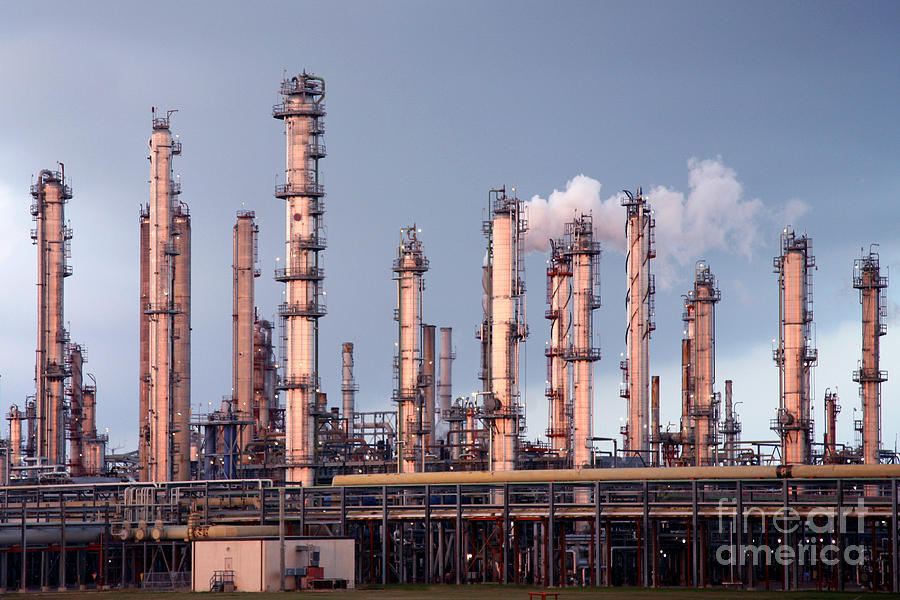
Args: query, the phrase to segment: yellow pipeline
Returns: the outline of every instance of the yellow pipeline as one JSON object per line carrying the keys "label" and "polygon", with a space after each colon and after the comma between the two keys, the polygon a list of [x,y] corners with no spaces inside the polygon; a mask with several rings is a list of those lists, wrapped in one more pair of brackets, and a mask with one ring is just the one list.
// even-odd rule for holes
{"label": "yellow pipeline", "polygon": [[238,538],[278,537],[279,533],[279,526],[246,526],[213,525],[196,527],[180,526],[169,526],[161,528],[154,528],[151,533],[154,541],[169,540],[192,540]]}
{"label": "yellow pipeline", "polygon": [[823,479],[836,478],[881,478],[900,477],[900,465],[808,465],[774,466],[696,467],[584,469],[476,472],[454,472],[354,475],[339,475],[334,477],[332,486],[360,486],[450,484],[492,484],[515,483],[668,480],[705,480],[815,478]]}

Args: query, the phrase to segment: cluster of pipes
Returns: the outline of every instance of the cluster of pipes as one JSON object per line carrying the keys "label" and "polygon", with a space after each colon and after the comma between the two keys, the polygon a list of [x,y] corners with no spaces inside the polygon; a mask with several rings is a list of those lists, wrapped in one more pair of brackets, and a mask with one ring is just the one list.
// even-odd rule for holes
{"label": "cluster of pipes", "polygon": [[[233,230],[233,393],[222,400],[221,410],[191,419],[191,218],[171,165],[183,146],[170,129],[171,111],[158,118],[154,109],[150,142],[150,200],[140,211],[140,407],[138,473],[144,482],[237,476],[237,465],[284,469],[284,480],[311,486],[330,439],[345,445],[375,430],[384,436],[378,447],[400,472],[426,471],[435,460],[453,468],[516,470],[537,456],[550,467],[587,468],[603,462],[595,443],[617,439],[593,437],[593,364],[600,359],[593,326],[593,311],[600,306],[599,245],[591,214],[575,214],[559,238],[550,240],[545,318],[549,321],[546,391],[549,419],[545,444],[524,442],[525,411],[520,398],[519,347],[528,336],[523,241],[528,229],[525,204],[505,188],[490,190],[483,230],[488,242],[483,268],[483,320],[476,334],[481,346],[481,391],[452,402],[452,329],[440,328],[440,356],[436,357],[436,327],[423,321],[424,275],[430,267],[415,225],[403,229],[392,269],[397,286],[398,339],[394,367],[395,426],[385,413],[357,413],[352,342],[342,344],[342,406],[328,410],[319,375],[319,319],[326,314],[322,253],[326,246],[323,218],[325,194],[318,161],[324,157],[325,81],[306,72],[284,80],[272,116],[284,122],[286,141],[285,183],[276,186],[275,196],[286,201],[286,263],[275,271],[275,280],[285,284],[284,301],[277,307],[281,322],[280,365],[275,363],[273,323],[259,318],[253,283],[259,275],[257,243],[259,231],[253,211],[239,211]],[[684,296],[681,419],[677,430],[662,429],[659,416],[659,377],[649,375],[649,342],[654,328],[654,216],[640,189],[621,198],[626,214],[626,321],[621,395],[628,403],[621,453],[614,450],[611,464],[690,465],[743,464],[739,449],[741,426],[734,408],[731,380],[726,381],[724,414],[715,387],[715,308],[721,296],[707,261],[697,261],[693,288]],[[64,222],[64,204],[73,195],[61,171],[42,171],[32,191],[33,238],[39,249],[36,396],[22,409],[11,407],[9,453],[14,469],[67,465],[72,476],[103,473],[106,438],[96,432],[95,385],[83,384],[84,348],[71,342],[63,324],[63,281],[72,271],[67,263],[71,230]],[[818,359],[812,338],[812,240],[785,228],[774,264],[779,284],[779,334],[773,355],[779,370],[779,407],[771,428],[779,435],[783,463],[802,464],[813,461],[810,372]],[[853,379],[860,384],[863,418],[857,422],[861,452],[837,447],[834,425],[840,408],[836,392],[825,392],[824,463],[880,461],[880,385],[888,377],[879,367],[879,338],[886,333],[885,277],[881,275],[878,254],[873,250],[855,262],[853,280],[863,307],[863,357]]]}

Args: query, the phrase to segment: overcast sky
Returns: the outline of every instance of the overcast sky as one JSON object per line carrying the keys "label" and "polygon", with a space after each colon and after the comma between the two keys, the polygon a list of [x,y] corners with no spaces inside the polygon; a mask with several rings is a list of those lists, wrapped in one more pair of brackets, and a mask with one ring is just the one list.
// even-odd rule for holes
{"label": "overcast sky", "polygon": [[[707,258],[723,292],[717,315],[717,390],[731,377],[746,439],[774,439],[767,427],[777,405],[777,371],[771,359],[772,338],[777,335],[777,286],[771,265],[785,221],[812,236],[818,268],[814,276],[815,328],[820,361],[815,377],[816,440],[821,441],[824,390],[838,387],[842,399],[838,441],[852,442],[853,409],[860,404],[852,377],[860,352],[860,309],[850,270],[862,247],[879,242],[882,264],[895,269],[900,257],[900,131],[897,100],[900,96],[900,3],[894,2],[431,2],[208,2],[1,2],[0,7],[0,271],[6,289],[0,297],[0,410],[34,392],[35,248],[30,244],[29,185],[37,171],[64,162],[75,192],[66,212],[73,228],[73,276],[66,281],[66,316],[73,338],[88,347],[88,370],[99,379],[98,419],[118,451],[136,447],[138,392],[138,209],[149,195],[147,149],[151,106],[179,109],[172,122],[185,147],[175,166],[193,216],[193,407],[205,406],[231,392],[231,243],[235,210],[256,210],[261,232],[257,298],[261,314],[272,318],[283,288],[271,279],[276,257],[283,254],[284,203],[271,195],[284,163],[283,124],[270,116],[281,78],[306,69],[327,79],[326,157],[322,162],[326,191],[328,315],[321,320],[321,380],[333,406],[339,402],[341,341],[355,342],[360,410],[389,410],[395,291],[390,269],[401,227],[417,223],[432,267],[426,276],[425,320],[455,329],[454,395],[476,390],[483,218],[488,189],[507,184],[524,199],[548,196],[578,176],[573,192],[598,198],[597,225],[610,231],[602,261],[603,305],[595,316],[604,358],[596,366],[595,435],[617,435],[626,402],[619,398],[619,355],[624,349],[624,257],[615,246],[620,217],[606,200],[623,188],[652,190],[659,228],[657,327],[651,346],[651,372],[661,376],[663,422],[678,420],[682,295],[691,285],[695,260]],[[529,336],[523,369],[531,440],[546,429],[543,252],[528,256]],[[900,426],[900,329],[897,296],[889,293],[888,337],[883,338],[882,366],[892,377],[883,387],[884,445],[893,449]]]}

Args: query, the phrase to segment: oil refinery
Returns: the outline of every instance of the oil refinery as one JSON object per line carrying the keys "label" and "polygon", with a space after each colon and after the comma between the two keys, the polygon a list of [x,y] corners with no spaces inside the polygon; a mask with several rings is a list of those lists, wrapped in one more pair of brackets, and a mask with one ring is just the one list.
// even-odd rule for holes
{"label": "oil refinery", "polygon": [[[366,338],[345,340],[340,349],[340,381],[324,379],[319,321],[334,318],[326,306],[325,78],[305,72],[283,79],[270,115],[282,123],[286,147],[283,177],[273,194],[285,207],[283,233],[261,228],[252,209],[237,212],[233,228],[232,394],[205,412],[193,411],[191,378],[192,330],[192,256],[191,214],[172,164],[191,149],[177,137],[178,112],[153,110],[149,127],[149,197],[140,209],[134,235],[140,248],[138,304],[139,419],[115,426],[137,431],[138,447],[112,453],[97,426],[97,407],[107,400],[86,370],[87,344],[71,340],[64,309],[73,231],[64,213],[75,192],[63,165],[38,171],[30,190],[37,261],[37,335],[33,394],[12,406],[0,452],[0,590],[136,587],[267,590],[401,583],[512,583],[539,586],[731,586],[752,589],[862,589],[900,592],[898,517],[900,459],[883,441],[880,342],[886,332],[888,278],[875,243],[859,257],[847,256],[848,285],[859,291],[862,331],[856,380],[860,396],[855,441],[838,440],[839,398],[829,387],[823,398],[826,418],[820,434],[815,427],[813,276],[816,266],[811,234],[784,227],[770,285],[779,294],[771,373],[735,373],[732,379],[717,378],[717,310],[729,301],[709,260],[697,255],[683,297],[681,347],[657,351],[681,363],[680,394],[661,395],[660,377],[650,360],[656,317],[657,218],[641,186],[617,195],[624,224],[624,298],[601,298],[601,262],[620,262],[601,245],[600,215],[575,211],[549,243],[545,281],[525,281],[525,244],[531,231],[528,206],[511,186],[489,189],[482,219],[472,215],[486,242],[479,290],[466,290],[484,316],[462,335],[429,309],[427,280],[443,277],[427,256],[434,241],[412,222],[401,223],[395,259],[384,267],[384,284],[396,289],[393,391],[374,412],[359,406],[354,349]],[[598,387],[594,368],[602,358],[595,315],[603,311],[606,304],[624,302],[626,319],[614,336],[624,336],[619,395]],[[750,377],[777,377],[779,395],[751,400],[770,410],[772,440],[744,440],[734,391]],[[546,387],[540,401],[549,423],[536,439],[527,437],[523,369],[526,338],[545,347]],[[229,557],[219,566],[216,543],[265,543],[265,574]],[[478,357],[480,390],[454,387],[454,339]],[[283,236],[285,256],[273,275],[261,272],[258,240]],[[261,276],[283,284],[283,302],[259,307],[255,286]],[[800,561],[749,560],[751,546],[800,555]],[[601,417],[617,401],[627,416],[623,425]],[[670,427],[661,423],[661,406],[676,409],[681,419]],[[260,316],[276,311],[275,323]]]}

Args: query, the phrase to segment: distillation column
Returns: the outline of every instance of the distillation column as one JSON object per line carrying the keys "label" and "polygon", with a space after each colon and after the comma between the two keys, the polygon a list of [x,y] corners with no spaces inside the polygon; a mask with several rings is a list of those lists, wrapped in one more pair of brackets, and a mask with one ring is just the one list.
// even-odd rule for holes
{"label": "distillation column", "polygon": [[72,476],[81,476],[85,474],[83,467],[84,457],[83,400],[83,364],[85,360],[83,349],[79,344],[72,343],[69,348],[68,359],[70,374],[70,381],[68,393],[70,400],[67,427],[69,442],[69,468]]}
{"label": "distillation column", "polygon": [[64,278],[72,274],[71,267],[67,263],[70,253],[71,230],[65,224],[64,205],[72,196],[71,188],[65,183],[64,172],[44,170],[39,173],[38,181],[31,188],[32,201],[31,213],[37,227],[32,231],[32,238],[38,248],[38,332],[35,379],[36,384],[35,417],[37,422],[35,456],[45,458],[50,465],[61,465],[66,463],[65,440],[65,379],[68,374],[66,362],[66,347],[70,336],[64,327]]}
{"label": "distillation column", "polygon": [[150,218],[149,204],[141,207],[139,215],[140,241],[140,287],[139,310],[139,432],[138,444],[139,464],[139,477],[141,481],[149,481],[148,469],[149,461],[150,439],[150,343],[149,335],[150,329],[150,316],[148,309],[150,304],[149,285],[150,239]]}
{"label": "distillation column", "polygon": [[354,433],[353,425],[355,410],[356,394],[359,389],[353,374],[354,362],[354,343],[345,341],[342,345],[342,415],[346,425],[346,435],[351,438]]}
{"label": "distillation column", "polygon": [[[185,336],[189,345],[189,328],[176,326],[176,318],[183,309],[177,298],[184,295],[184,277],[189,275],[176,261],[184,245],[183,223],[176,226],[175,218],[180,186],[172,177],[172,157],[181,153],[181,143],[174,139],[168,126],[172,110],[163,118],[153,117],[150,144],[150,195],[147,245],[148,255],[146,277],[147,301],[142,311],[147,317],[146,355],[147,359],[147,433],[142,432],[142,443],[146,443],[146,465],[141,465],[147,481],[160,482],[189,479],[188,407],[179,405],[179,392],[183,390],[186,363],[183,356]],[[176,352],[182,360],[177,364]]]}
{"label": "distillation column", "polygon": [[824,401],[826,418],[825,423],[825,429],[823,439],[823,464],[833,464],[837,462],[836,428],[837,416],[841,409],[837,390],[833,392],[828,388],[825,392]]}
{"label": "distillation column", "polygon": [[257,438],[256,424],[259,417],[254,418],[254,345],[255,321],[254,279],[259,273],[257,266],[257,243],[258,227],[255,221],[255,213],[251,211],[239,211],[233,230],[233,384],[232,389],[233,399],[232,406],[238,420],[254,419],[254,425],[251,429],[249,439]]}
{"label": "distillation column", "polygon": [[449,416],[451,407],[452,393],[452,362],[455,358],[452,348],[452,328],[448,327],[441,327],[440,332],[441,343],[439,360],[440,362],[440,378],[438,386],[438,399],[442,426],[446,436],[445,441],[449,442],[449,429],[446,425],[445,419]]}
{"label": "distillation column", "polygon": [[725,457],[727,465],[734,467],[737,455],[736,447],[740,439],[740,435],[742,427],[735,409],[733,399],[733,384],[732,380],[725,380],[725,395],[724,420],[722,424],[721,431],[725,448]]}
{"label": "distillation column", "polygon": [[320,181],[319,159],[325,156],[325,147],[322,143],[325,89],[324,79],[305,73],[283,80],[280,91],[283,102],[273,107],[273,117],[285,121],[286,151],[285,183],[277,186],[275,196],[286,200],[286,246],[285,267],[276,270],[275,280],[285,283],[285,302],[278,307],[283,323],[282,375],[279,386],[285,393],[285,460],[287,481],[309,485],[313,484],[315,452],[315,423],[312,413],[317,405],[320,386],[318,356],[319,331],[318,321],[325,313],[323,283],[324,271],[320,254],[326,245],[322,221],[324,189]]}
{"label": "distillation column", "polygon": [[885,290],[888,284],[888,278],[881,275],[879,254],[870,250],[868,255],[854,261],[853,287],[860,290],[860,302],[862,306],[862,357],[858,368],[853,375],[854,381],[860,383],[860,396],[862,403],[862,422],[859,427],[862,437],[862,458],[864,464],[878,464],[881,440],[881,383],[887,380],[887,372],[880,369],[880,337],[886,334],[886,323],[887,311]]}
{"label": "distillation column", "polygon": [[253,404],[257,430],[260,434],[267,433],[270,427],[270,410],[275,408],[276,364],[273,347],[273,324],[266,320],[260,320],[257,315],[254,322],[254,356],[253,363],[254,373],[253,377],[254,395],[254,400]]}
{"label": "distillation column", "polygon": [[22,422],[25,417],[17,405],[13,404],[10,408],[8,416],[9,423],[9,429],[10,465],[14,467],[21,465],[22,459]]}
{"label": "distillation column", "polygon": [[569,371],[570,367],[564,356],[570,347],[571,323],[571,282],[572,278],[571,255],[565,252],[562,240],[550,240],[551,246],[550,265],[547,269],[547,301],[549,308],[544,315],[550,322],[550,342],[545,352],[548,363],[547,385],[545,393],[548,399],[549,417],[547,435],[551,451],[561,458],[568,460],[572,441],[572,404]]}
{"label": "distillation column", "polygon": [[519,345],[527,336],[525,309],[524,263],[522,252],[521,238],[528,229],[521,200],[514,196],[507,196],[505,189],[491,190],[489,208],[492,219],[485,229],[490,241],[491,288],[490,311],[490,393],[485,399],[485,417],[492,426],[491,461],[490,470],[515,470],[517,449],[522,415],[519,404]]}
{"label": "distillation column", "polygon": [[571,343],[565,352],[565,359],[572,364],[573,398],[572,466],[576,468],[590,467],[593,432],[593,362],[600,360],[600,349],[593,344],[593,310],[600,306],[600,277],[599,273],[600,243],[595,240],[591,215],[584,215],[565,225],[565,253],[570,257],[572,273],[571,281],[572,291],[572,312]]}
{"label": "distillation column", "polygon": [[[173,256],[174,274],[173,283],[174,301],[179,310],[174,313],[172,334],[173,340],[173,436],[175,479],[186,480],[190,478],[190,426],[191,372],[191,220],[188,208],[182,201],[174,206],[173,221],[173,240],[175,252]],[[180,193],[180,185],[176,183],[175,190]]]}
{"label": "distillation column", "polygon": [[399,468],[400,472],[414,472],[424,459],[424,443],[425,426],[422,413],[424,397],[420,396],[422,380],[422,305],[424,286],[423,274],[428,270],[429,263],[424,255],[422,243],[418,240],[416,226],[401,229],[401,238],[397,257],[392,264],[397,284],[397,300],[396,319],[398,323],[398,341],[396,361],[396,385],[394,398],[398,405]]}
{"label": "distillation column", "polygon": [[715,305],[721,298],[715,279],[705,261],[697,261],[694,286],[686,297],[685,323],[690,343],[690,369],[691,385],[690,414],[693,427],[694,466],[707,466],[716,464],[716,450],[718,442],[719,397],[714,390],[715,378]]}
{"label": "distillation column", "polygon": [[774,352],[774,359],[779,368],[780,405],[778,416],[772,423],[772,429],[780,435],[782,447],[782,459],[784,464],[806,464],[810,462],[813,424],[810,414],[810,371],[817,361],[817,351],[812,347],[811,324],[813,319],[811,282],[812,270],[815,265],[811,239],[806,236],[796,236],[792,230],[786,228],[781,236],[781,254],[773,260],[779,283],[779,313],[780,319],[778,345]]}
{"label": "distillation column", "polygon": [[424,451],[433,446],[435,437],[435,411],[436,389],[436,326],[423,324],[423,350],[422,373],[420,384],[423,388],[424,395],[423,404],[422,430]]}
{"label": "distillation column", "polygon": [[625,337],[627,357],[621,364],[624,384],[621,396],[627,399],[626,450],[638,453],[650,452],[649,405],[649,341],[654,328],[654,299],[655,289],[654,278],[650,271],[650,260],[656,256],[653,237],[655,224],[650,207],[639,188],[635,196],[626,190],[622,203],[626,210],[626,272],[627,288],[625,301],[627,321]]}

